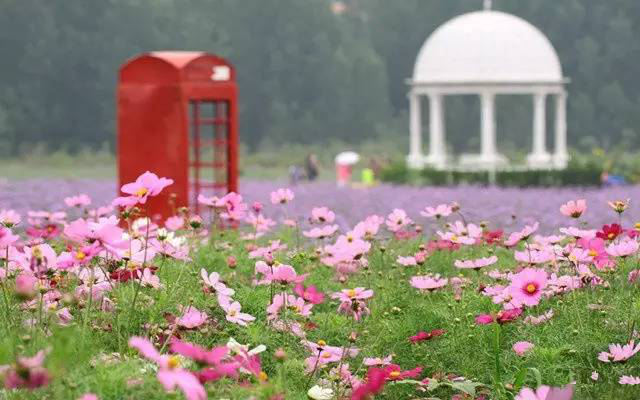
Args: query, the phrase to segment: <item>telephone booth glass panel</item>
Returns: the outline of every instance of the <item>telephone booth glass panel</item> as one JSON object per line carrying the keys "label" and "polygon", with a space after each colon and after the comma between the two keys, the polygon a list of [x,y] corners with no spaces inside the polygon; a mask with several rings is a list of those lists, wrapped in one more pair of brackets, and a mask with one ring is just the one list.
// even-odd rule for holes
{"label": "telephone booth glass panel", "polygon": [[225,100],[191,100],[189,105],[190,127],[190,203],[197,213],[201,211],[197,199],[200,194],[207,196],[223,196],[227,191],[228,168],[229,110],[229,103]]}

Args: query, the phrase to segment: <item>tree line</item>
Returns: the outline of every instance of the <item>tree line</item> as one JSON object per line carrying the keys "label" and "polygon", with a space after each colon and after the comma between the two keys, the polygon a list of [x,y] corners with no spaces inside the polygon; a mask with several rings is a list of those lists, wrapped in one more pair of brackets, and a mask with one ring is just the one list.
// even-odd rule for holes
{"label": "tree line", "polygon": [[[481,0],[273,0],[1,0],[0,13],[0,155],[19,154],[39,142],[52,149],[75,150],[86,147],[113,146],[115,139],[115,90],[118,67],[127,59],[143,51],[167,49],[204,50],[226,57],[237,67],[241,98],[241,134],[243,143],[253,150],[285,143],[322,143],[337,139],[354,144],[377,137],[398,138],[399,144],[407,138],[407,85],[419,47],[432,31],[448,19],[465,12],[481,9]],[[565,75],[571,78],[568,115],[570,144],[580,149],[622,147],[637,148],[640,143],[640,85],[636,77],[640,46],[640,3],[636,0],[612,0],[605,2],[590,0],[494,0],[494,8],[521,16],[540,28],[550,39],[560,56]],[[531,140],[531,98],[498,99],[498,132],[501,148],[516,150]],[[478,147],[479,101],[474,97],[447,98],[447,123],[450,145],[462,149]]]}

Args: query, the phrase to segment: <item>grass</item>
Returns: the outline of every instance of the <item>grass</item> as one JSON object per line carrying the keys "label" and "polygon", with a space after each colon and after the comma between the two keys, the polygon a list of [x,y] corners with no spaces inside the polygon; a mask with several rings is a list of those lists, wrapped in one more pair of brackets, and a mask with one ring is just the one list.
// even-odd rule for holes
{"label": "grass", "polygon": [[[495,388],[512,382],[527,368],[537,368],[544,384],[558,386],[577,381],[576,399],[638,399],[638,389],[616,383],[620,375],[640,375],[640,356],[625,363],[605,364],[596,359],[598,353],[607,349],[608,343],[626,343],[640,314],[640,299],[637,288],[626,282],[627,273],[638,264],[636,258],[623,261],[616,272],[605,275],[610,287],[585,288],[563,296],[544,300],[535,309],[524,311],[528,315],[538,315],[552,308],[556,315],[549,321],[536,327],[519,321],[502,326],[498,354],[494,350],[495,331],[493,326],[477,326],[473,321],[477,314],[499,310],[487,297],[477,294],[476,282],[492,283],[488,277],[470,271],[464,273],[473,283],[465,288],[461,301],[455,301],[450,289],[422,295],[408,285],[409,276],[431,272],[450,277],[459,275],[453,266],[454,259],[485,256],[496,251],[501,269],[515,268],[511,250],[478,246],[452,252],[440,251],[431,256],[422,267],[400,267],[394,261],[397,256],[417,251],[420,240],[386,242],[386,252],[376,243],[369,254],[369,268],[353,276],[344,285],[333,278],[333,271],[316,261],[311,245],[279,256],[280,260],[295,266],[298,272],[311,273],[304,284],[315,284],[325,293],[361,286],[374,289],[375,293],[370,303],[371,315],[359,324],[336,312],[337,302],[329,301],[314,307],[310,320],[318,326],[307,333],[310,341],[324,340],[333,346],[348,346],[350,333],[357,332],[356,346],[362,350],[356,359],[349,360],[352,373],[363,376],[362,358],[395,354],[394,361],[405,369],[424,366],[423,376],[452,373],[486,385],[480,388],[494,398],[501,398]],[[16,353],[32,354],[43,348],[52,349],[46,363],[54,377],[49,387],[32,392],[0,390],[0,399],[75,399],[87,392],[97,393],[101,399],[182,399],[180,394],[166,394],[156,380],[151,366],[126,346],[130,335],[155,336],[167,327],[165,313],[178,313],[178,306],[190,304],[209,314],[216,322],[204,330],[182,333],[182,339],[209,347],[224,344],[230,337],[251,345],[265,344],[268,350],[262,354],[262,366],[269,378],[267,382],[240,387],[229,379],[207,385],[210,398],[246,399],[252,395],[264,400],[276,393],[285,393],[285,399],[307,399],[306,392],[313,383],[304,372],[303,359],[309,355],[294,336],[273,331],[265,323],[269,286],[251,287],[254,261],[250,260],[235,232],[227,231],[196,253],[193,262],[166,261],[158,273],[165,287],[161,290],[143,289],[135,309],[129,310],[135,290],[131,283],[119,285],[112,294],[118,312],[108,313],[72,307],[75,320],[69,327],[61,327],[45,321],[38,329],[14,327],[30,313],[18,312],[18,302],[12,299],[11,327],[3,324],[0,340],[0,364],[10,363]],[[227,323],[213,296],[202,293],[199,272],[201,267],[221,273],[245,311],[258,319],[246,328]],[[390,384],[378,398],[390,400],[426,396],[417,392],[412,385]],[[446,329],[444,336],[417,344],[409,344],[408,336],[432,329]],[[522,339],[536,345],[530,356],[518,357],[511,349],[512,344]],[[427,395],[448,400],[454,392],[444,387]],[[297,245],[290,230],[278,234],[293,250]],[[280,346],[288,353],[285,361],[274,360],[273,353]],[[232,270],[225,265],[228,254],[238,257],[238,267]],[[501,366],[501,382],[496,382],[496,355]],[[528,374],[524,383],[535,388],[534,374]],[[598,383],[590,379],[593,370],[601,374]]]}

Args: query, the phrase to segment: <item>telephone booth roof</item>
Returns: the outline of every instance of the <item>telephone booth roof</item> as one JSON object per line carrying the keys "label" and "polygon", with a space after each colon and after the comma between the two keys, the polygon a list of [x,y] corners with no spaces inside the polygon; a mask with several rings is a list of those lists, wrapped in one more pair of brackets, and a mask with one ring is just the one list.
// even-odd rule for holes
{"label": "telephone booth roof", "polygon": [[[210,83],[218,81],[219,83],[235,81],[235,71],[232,65],[223,58],[206,52],[186,51],[157,51],[142,54],[126,62],[120,69],[120,83],[140,83],[169,84],[173,83],[206,81]],[[220,79],[216,79],[215,73],[220,74]],[[221,67],[217,72],[215,67]]]}

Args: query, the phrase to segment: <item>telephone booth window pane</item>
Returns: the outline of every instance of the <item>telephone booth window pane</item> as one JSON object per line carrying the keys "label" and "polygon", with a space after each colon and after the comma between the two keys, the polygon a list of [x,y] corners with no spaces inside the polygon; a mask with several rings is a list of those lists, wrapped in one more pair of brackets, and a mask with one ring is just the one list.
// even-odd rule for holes
{"label": "telephone booth window pane", "polygon": [[228,170],[228,159],[227,155],[229,131],[229,106],[227,101],[204,100],[190,101],[189,109],[190,143],[190,204],[198,213],[201,208],[197,202],[198,195],[203,194],[207,196],[222,196],[226,193]]}

